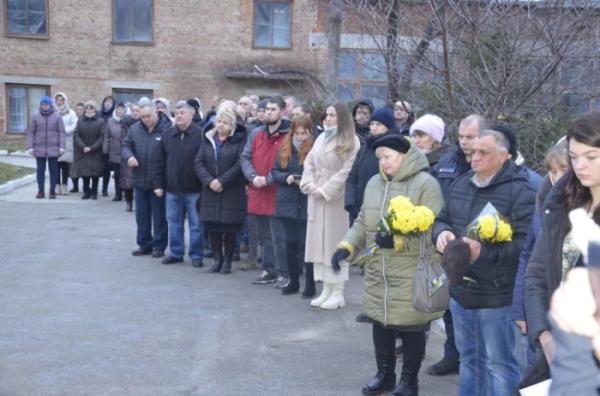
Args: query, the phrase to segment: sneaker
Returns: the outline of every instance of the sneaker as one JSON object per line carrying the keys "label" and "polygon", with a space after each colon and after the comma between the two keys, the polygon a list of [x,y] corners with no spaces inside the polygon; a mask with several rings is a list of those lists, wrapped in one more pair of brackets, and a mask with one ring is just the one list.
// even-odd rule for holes
{"label": "sneaker", "polygon": [[160,250],[156,250],[152,251],[152,257],[155,258],[160,258],[164,257],[164,251]]}
{"label": "sneaker", "polygon": [[275,288],[280,289],[287,287],[290,282],[289,278],[282,276],[278,276],[276,281],[274,285]]}
{"label": "sneaker", "polygon": [[444,356],[440,361],[428,367],[425,371],[427,374],[435,376],[442,376],[450,374],[458,373],[459,369],[459,364],[458,359],[451,359]]}
{"label": "sneaker", "polygon": [[172,256],[168,256],[164,258],[161,261],[162,264],[169,265],[177,263],[183,262],[183,259],[178,257]]}
{"label": "sneaker", "polygon": [[152,250],[148,249],[143,249],[139,248],[133,251],[132,250],[132,255],[135,256],[141,256],[148,255],[152,254]]}
{"label": "sneaker", "polygon": [[252,281],[253,284],[263,284],[274,283],[277,279],[277,278],[276,274],[268,272],[269,271],[262,271],[261,276],[257,278]]}

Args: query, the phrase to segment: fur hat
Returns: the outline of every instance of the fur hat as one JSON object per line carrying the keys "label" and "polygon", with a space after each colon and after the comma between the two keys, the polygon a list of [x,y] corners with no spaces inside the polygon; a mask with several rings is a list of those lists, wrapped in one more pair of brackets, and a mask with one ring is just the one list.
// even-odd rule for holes
{"label": "fur hat", "polygon": [[380,147],[387,147],[393,150],[397,151],[401,153],[407,153],[410,148],[410,142],[406,138],[399,134],[386,134],[375,140],[373,145],[373,149],[375,150]]}

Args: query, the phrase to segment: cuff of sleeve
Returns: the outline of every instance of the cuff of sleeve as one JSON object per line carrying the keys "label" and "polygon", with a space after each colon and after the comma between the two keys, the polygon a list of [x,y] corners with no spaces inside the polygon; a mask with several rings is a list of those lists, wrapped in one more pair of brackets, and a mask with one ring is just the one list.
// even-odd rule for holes
{"label": "cuff of sleeve", "polygon": [[318,190],[326,201],[330,201],[331,199],[331,198],[322,188],[318,188]]}
{"label": "cuff of sleeve", "polygon": [[348,260],[351,260],[354,255],[355,251],[354,246],[349,243],[345,241],[341,241],[336,247],[336,249],[344,249],[350,252],[350,256],[346,259]]}

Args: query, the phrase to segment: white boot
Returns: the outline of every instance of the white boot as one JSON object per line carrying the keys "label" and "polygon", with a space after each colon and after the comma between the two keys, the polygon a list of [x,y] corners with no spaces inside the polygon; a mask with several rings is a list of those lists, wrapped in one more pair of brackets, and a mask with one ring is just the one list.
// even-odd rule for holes
{"label": "white boot", "polygon": [[320,308],[328,310],[333,310],[344,307],[345,303],[343,291],[344,290],[345,282],[339,282],[332,285],[332,292],[329,298],[324,302],[320,306]]}
{"label": "white boot", "polygon": [[313,307],[320,307],[322,303],[326,301],[330,296],[332,292],[332,284],[324,282],[323,283],[323,288],[321,294],[317,298],[312,300],[309,304]]}
{"label": "white boot", "polygon": [[62,195],[69,195],[68,185],[64,184],[66,185],[62,185]]}

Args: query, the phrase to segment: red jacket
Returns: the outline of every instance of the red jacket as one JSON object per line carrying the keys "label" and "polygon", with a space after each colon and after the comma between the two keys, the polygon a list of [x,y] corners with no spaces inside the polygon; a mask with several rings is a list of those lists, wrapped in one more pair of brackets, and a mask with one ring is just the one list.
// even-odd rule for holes
{"label": "red jacket", "polygon": [[283,140],[286,134],[290,123],[283,119],[280,128],[274,133],[269,135],[266,128],[260,131],[252,141],[252,164],[255,170],[257,176],[263,176],[267,177],[268,185],[259,189],[250,184],[248,190],[248,214],[264,216],[273,216],[275,212],[277,187],[271,175],[271,171],[274,166],[278,151]]}

